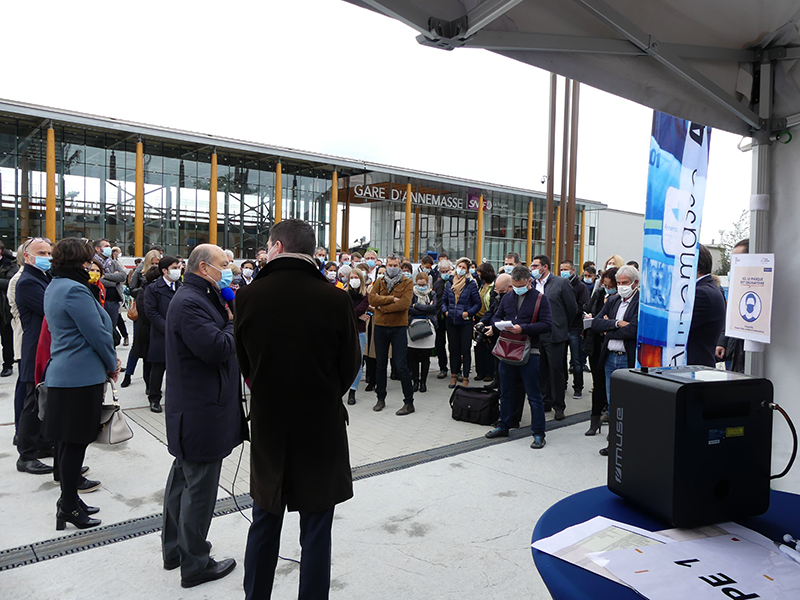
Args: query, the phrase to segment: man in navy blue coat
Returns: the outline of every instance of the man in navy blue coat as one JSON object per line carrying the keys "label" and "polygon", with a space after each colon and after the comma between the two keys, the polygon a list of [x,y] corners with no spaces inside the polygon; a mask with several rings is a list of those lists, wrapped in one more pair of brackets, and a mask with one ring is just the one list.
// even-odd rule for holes
{"label": "man in navy blue coat", "polygon": [[26,266],[16,286],[16,301],[23,329],[22,347],[18,385],[25,386],[26,394],[18,427],[18,446],[19,458],[16,465],[18,471],[34,474],[51,474],[54,469],[38,460],[37,455],[40,442],[41,422],[38,417],[38,408],[35,396],[35,361],[44,314],[44,293],[51,279],[49,272],[52,243],[47,238],[32,238],[22,247]]}
{"label": "man in navy blue coat", "polygon": [[714,367],[716,363],[715,354],[716,347],[725,326],[725,301],[720,288],[716,283],[711,275],[712,265],[712,258],[708,249],[700,244],[699,251],[694,305],[691,324],[687,342],[687,364]]}
{"label": "man in navy blue coat", "polygon": [[167,312],[165,336],[167,369],[165,417],[169,452],[175,457],[165,489],[162,549],[165,570],[181,567],[181,585],[186,588],[224,577],[232,571],[236,564],[232,558],[217,562],[209,556],[209,545],[206,539],[213,514],[223,459],[245,439],[247,431],[240,400],[233,330],[233,315],[219,293],[233,280],[228,258],[222,248],[205,243],[195,248],[189,257],[184,285],[175,293]]}

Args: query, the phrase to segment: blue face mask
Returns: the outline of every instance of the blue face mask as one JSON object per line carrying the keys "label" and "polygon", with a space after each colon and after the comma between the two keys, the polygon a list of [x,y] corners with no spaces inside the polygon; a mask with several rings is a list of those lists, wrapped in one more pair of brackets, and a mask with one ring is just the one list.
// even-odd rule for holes
{"label": "blue face mask", "polygon": [[562,278],[570,278],[571,274],[570,271],[561,271],[560,274]]}
{"label": "blue face mask", "polygon": [[528,290],[527,286],[519,286],[521,287],[512,286],[514,291],[517,295],[524,295]]}
{"label": "blue face mask", "polygon": [[456,273],[457,275],[462,277],[466,275],[466,270],[462,268],[460,268],[456,270]]}
{"label": "blue face mask", "polygon": [[428,274],[432,271],[430,270],[432,269],[423,267],[421,270],[423,272],[427,274]]}
{"label": "blue face mask", "polygon": [[376,261],[372,259],[367,259],[366,262],[367,266],[371,269],[375,267]]}
{"label": "blue face mask", "polygon": [[350,266],[351,262],[350,260],[345,260],[347,261],[342,261],[342,265],[345,266]]}
{"label": "blue face mask", "polygon": [[233,278],[233,274],[231,269],[220,269],[213,265],[209,263],[207,264],[219,271],[221,275],[221,279],[216,284],[219,290],[229,287],[232,282]]}
{"label": "blue face mask", "polygon": [[588,284],[592,284],[594,280],[591,278],[585,278],[587,277],[583,278],[584,283]]}
{"label": "blue face mask", "polygon": [[443,273],[442,275],[441,273],[441,278],[445,281],[449,280],[451,276],[451,274],[449,273]]}
{"label": "blue face mask", "polygon": [[611,296],[609,295],[613,295],[617,293],[617,289],[615,288],[611,289],[607,288],[604,288],[605,290],[606,295]]}
{"label": "blue face mask", "polygon": [[470,268],[470,272],[474,277],[476,274],[476,269],[472,268]]}
{"label": "blue face mask", "polygon": [[419,291],[423,293],[428,291],[428,287],[427,285],[425,286],[416,286],[416,289]]}
{"label": "blue face mask", "polygon": [[541,277],[541,270],[537,268],[533,268],[535,269],[531,269],[531,274],[534,279],[537,280]]}
{"label": "blue face mask", "polygon": [[408,272],[403,272],[403,276],[406,278],[410,278],[412,277],[412,273]]}
{"label": "blue face mask", "polygon": [[106,247],[102,248],[102,255],[107,258],[110,258],[112,254],[112,248],[110,247]]}
{"label": "blue face mask", "polygon": [[51,267],[51,257],[35,256],[35,266],[39,269],[45,272],[49,271]]}
{"label": "blue face mask", "polygon": [[383,278],[384,276],[384,274],[382,273],[377,275],[377,279]]}
{"label": "blue face mask", "polygon": [[513,271],[514,267],[513,265],[504,265],[503,270],[504,268],[505,273],[509,274]]}

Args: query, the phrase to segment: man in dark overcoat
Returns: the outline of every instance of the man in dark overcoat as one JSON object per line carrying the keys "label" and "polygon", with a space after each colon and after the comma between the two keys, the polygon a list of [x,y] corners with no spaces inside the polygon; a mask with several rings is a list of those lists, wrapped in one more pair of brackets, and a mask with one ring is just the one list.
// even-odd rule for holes
{"label": "man in dark overcoat", "polygon": [[189,257],[184,285],[176,291],[167,311],[165,335],[167,368],[165,417],[169,452],[175,457],[165,486],[162,549],[165,570],[181,567],[181,585],[186,588],[224,577],[235,568],[234,559],[216,561],[210,557],[207,536],[214,510],[222,462],[246,437],[246,425],[240,399],[233,333],[232,314],[219,292],[231,281],[228,258],[221,248],[207,243],[195,248]]}
{"label": "man in dark overcoat", "polygon": [[278,556],[284,510],[300,511],[300,541],[302,548],[300,571],[300,598],[327,598],[330,585],[331,534],[334,506],[352,497],[353,493],[346,428],[347,412],[342,400],[362,363],[354,310],[349,295],[326,281],[313,260],[316,243],[313,227],[301,220],[289,219],[276,224],[270,232],[267,263],[251,285],[238,291],[235,333],[239,368],[251,387],[251,495],[254,499],[253,520],[246,547],[244,588],[247,598],[270,598]]}

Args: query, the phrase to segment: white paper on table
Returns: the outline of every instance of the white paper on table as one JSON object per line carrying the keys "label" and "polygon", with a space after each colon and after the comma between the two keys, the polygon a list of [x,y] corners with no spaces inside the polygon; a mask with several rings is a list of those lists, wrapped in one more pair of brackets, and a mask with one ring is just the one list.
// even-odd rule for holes
{"label": "white paper on table", "polygon": [[800,586],[800,566],[777,552],[738,536],[729,534],[696,540],[646,546],[592,554],[591,558],[625,583],[650,600],[673,600],[677,598],[689,598],[693,600],[722,600],[726,597],[733,598],[787,599],[796,597]]}
{"label": "white paper on table", "polygon": [[513,322],[508,320],[506,321],[499,321],[494,324],[494,325],[498,330],[503,331],[504,331],[514,326]]}
{"label": "white paper on table", "polygon": [[732,534],[764,547],[771,551],[775,551],[776,545],[773,541],[759,533],[733,522],[726,522],[715,525],[707,526],[695,529],[671,529],[655,532],[677,542],[696,540],[723,535]]}
{"label": "white paper on table", "polygon": [[532,543],[533,548],[554,556],[606,578],[616,582],[626,584],[593,561],[588,554],[622,548],[631,548],[654,544],[663,544],[673,541],[668,538],[628,524],[615,521],[604,517],[599,516],[584,522],[573,526],[551,536]]}

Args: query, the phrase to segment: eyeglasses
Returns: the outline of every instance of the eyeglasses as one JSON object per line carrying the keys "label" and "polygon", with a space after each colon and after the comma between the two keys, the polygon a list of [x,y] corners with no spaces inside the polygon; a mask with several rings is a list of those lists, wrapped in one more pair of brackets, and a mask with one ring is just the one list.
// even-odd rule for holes
{"label": "eyeglasses", "polygon": [[52,241],[45,237],[31,237],[26,240],[22,248],[23,252],[27,251],[28,247],[34,242],[41,241],[52,245]]}

